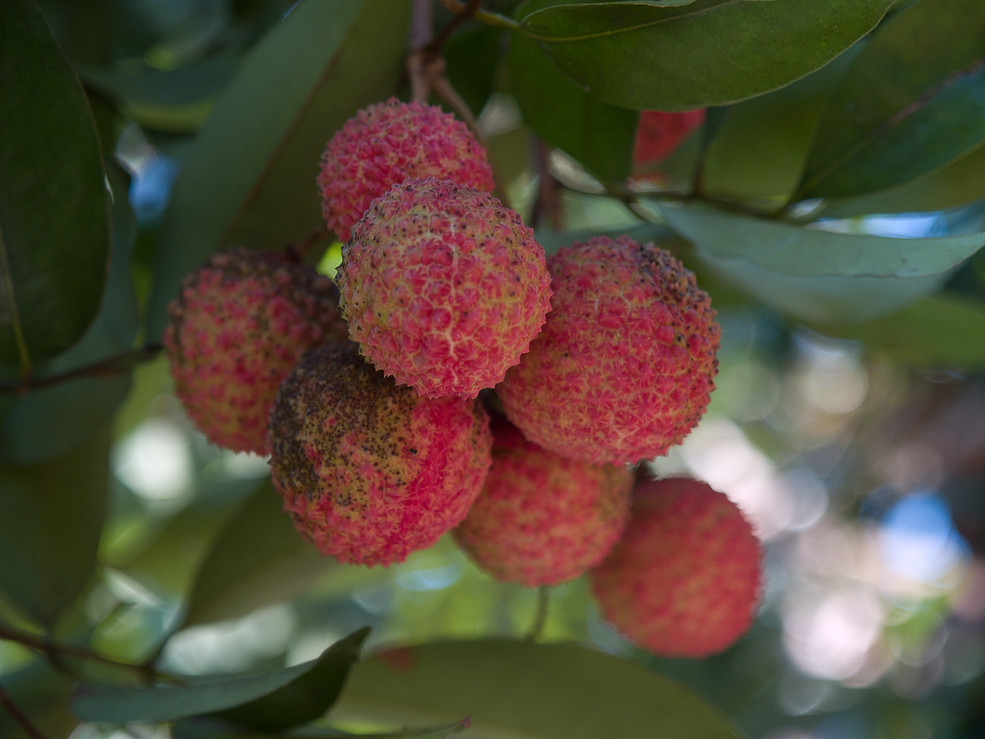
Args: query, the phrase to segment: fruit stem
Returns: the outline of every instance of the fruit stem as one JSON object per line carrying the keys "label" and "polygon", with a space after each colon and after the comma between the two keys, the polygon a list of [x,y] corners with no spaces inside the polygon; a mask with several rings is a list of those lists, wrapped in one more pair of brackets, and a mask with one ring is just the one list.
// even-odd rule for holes
{"label": "fruit stem", "polygon": [[537,608],[533,623],[526,637],[526,641],[535,642],[541,638],[546,623],[548,612],[550,596],[550,586],[541,586],[538,590],[538,597]]}
{"label": "fruit stem", "polygon": [[513,30],[518,30],[521,25],[511,18],[500,14],[479,9],[480,1],[471,0],[468,4],[459,0],[439,0],[443,6],[451,12],[460,13],[468,9],[468,6],[473,4],[477,7],[468,15],[487,25],[501,27]]}
{"label": "fruit stem", "polygon": [[31,391],[86,377],[104,377],[123,373],[131,369],[136,364],[154,358],[163,348],[161,344],[149,343],[142,347],[117,355],[62,373],[39,378],[27,377],[14,384],[0,383],[0,394],[13,394],[21,396]]}

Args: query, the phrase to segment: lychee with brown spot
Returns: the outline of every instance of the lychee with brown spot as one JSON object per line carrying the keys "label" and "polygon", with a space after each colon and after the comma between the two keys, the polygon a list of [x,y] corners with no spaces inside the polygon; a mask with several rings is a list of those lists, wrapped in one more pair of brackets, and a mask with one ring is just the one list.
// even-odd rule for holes
{"label": "lychee with brown spot", "polygon": [[480,490],[491,463],[489,418],[479,401],[453,398],[426,399],[408,387],[400,387],[363,360],[353,343],[327,344],[308,352],[280,388],[271,418],[271,477],[297,530],[324,554],[336,557],[342,563],[386,565],[403,561],[411,552],[429,547],[463,519]]}
{"label": "lychee with brown spot", "polygon": [[497,580],[535,587],[557,584],[578,577],[601,561],[622,533],[628,516],[633,474],[624,466],[575,462],[548,451],[525,439],[518,429],[501,416],[494,416],[492,424],[493,434],[492,465],[482,490],[465,519],[453,532],[457,542],[479,567]]}
{"label": "lychee with brown spot", "polygon": [[492,170],[483,147],[464,123],[438,107],[419,102],[402,102],[394,97],[361,110],[338,130],[328,143],[321,159],[321,168],[317,179],[322,198],[323,214],[327,225],[343,243],[349,239],[351,227],[360,219],[375,198],[381,196],[392,186],[408,178],[438,177],[490,193],[495,187]]}
{"label": "lychee with brown spot", "polygon": [[238,248],[214,254],[206,264],[183,279],[178,297],[169,304],[170,322],[162,335],[176,394],[195,425],[216,445],[238,452],[268,453],[267,430],[270,411],[280,383],[305,352],[324,341],[346,341],[346,327],[338,312],[338,292],[331,280],[305,264],[273,252]]}
{"label": "lychee with brown spot", "polygon": [[624,534],[601,564],[588,574],[602,618],[637,645],[659,656],[699,658],[722,651],[736,642],[751,626],[762,585],[762,547],[750,524],[736,504],[701,481],[685,478],[640,481],[634,489],[632,511]]}
{"label": "lychee with brown spot", "polygon": [[721,331],[708,294],[698,287],[694,275],[666,250],[625,237],[599,237],[562,249],[549,260],[553,289],[552,308],[543,328],[517,366],[510,369],[496,390],[508,417],[532,442],[572,459],[601,463],[631,463],[663,455],[690,432],[707,408],[714,385]]}
{"label": "lychee with brown spot", "polygon": [[353,229],[351,239],[344,245],[337,280],[341,295],[340,309],[348,323],[349,337],[359,344],[362,354],[387,375],[431,398],[454,396],[474,399],[481,389],[494,387],[520,358],[543,325],[550,306],[551,290],[544,251],[520,217],[492,195],[442,179],[407,179],[376,200]]}

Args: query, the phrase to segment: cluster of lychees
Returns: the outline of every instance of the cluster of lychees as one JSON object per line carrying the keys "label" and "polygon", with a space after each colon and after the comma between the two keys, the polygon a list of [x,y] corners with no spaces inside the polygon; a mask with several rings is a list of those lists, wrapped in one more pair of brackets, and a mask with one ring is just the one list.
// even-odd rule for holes
{"label": "cluster of lychees", "polygon": [[[714,385],[720,330],[708,296],[676,258],[651,244],[601,236],[561,250],[549,259],[519,216],[497,199],[486,153],[465,125],[435,107],[391,100],[362,110],[329,140],[318,177],[326,224],[344,243],[336,284],[289,256],[241,249],[220,253],[184,281],[164,337],[177,393],[197,425],[215,444],[270,456],[271,478],[298,530],[322,552],[344,562],[388,565],[432,544],[448,530],[477,564],[498,579],[533,586],[553,585],[589,573],[603,615],[637,643],[660,653],[698,656],[723,649],[747,629],[758,594],[760,549],[748,523],[726,497],[695,481],[637,481],[628,465],[661,455],[684,438],[703,415]],[[495,392],[504,414],[489,412],[483,391]]]}

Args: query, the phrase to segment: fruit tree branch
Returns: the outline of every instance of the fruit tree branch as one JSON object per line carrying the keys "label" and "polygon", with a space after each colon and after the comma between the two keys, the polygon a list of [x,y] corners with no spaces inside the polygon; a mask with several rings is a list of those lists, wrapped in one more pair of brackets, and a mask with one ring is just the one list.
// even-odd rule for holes
{"label": "fruit tree branch", "polygon": [[24,395],[31,391],[56,385],[85,377],[104,377],[123,373],[129,370],[136,364],[154,358],[163,348],[160,344],[148,343],[143,347],[98,361],[63,373],[37,378],[28,376],[16,383],[0,383],[0,394]]}
{"label": "fruit tree branch", "polygon": [[0,704],[5,708],[7,712],[24,731],[26,734],[34,739],[46,739],[39,730],[33,726],[25,714],[19,710],[17,706],[12,701],[8,693],[0,685]]}

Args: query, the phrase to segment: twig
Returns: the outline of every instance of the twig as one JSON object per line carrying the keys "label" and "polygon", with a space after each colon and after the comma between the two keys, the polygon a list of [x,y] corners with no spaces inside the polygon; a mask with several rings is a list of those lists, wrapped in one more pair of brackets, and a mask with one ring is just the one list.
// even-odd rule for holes
{"label": "twig", "polygon": [[57,668],[64,669],[63,658],[72,658],[99,663],[135,673],[143,682],[150,682],[156,679],[173,680],[171,676],[159,672],[150,664],[132,664],[118,661],[104,656],[88,648],[59,644],[0,622],[0,640],[11,641],[41,653]]}
{"label": "twig", "polygon": [[140,348],[104,359],[63,373],[38,378],[27,376],[17,383],[0,383],[0,394],[10,394],[23,395],[31,391],[48,387],[84,377],[103,377],[127,372],[134,365],[153,358],[163,349],[161,344],[149,343]]}
{"label": "twig", "polygon": [[538,589],[538,599],[537,608],[534,621],[525,639],[531,642],[537,641],[541,636],[546,623],[549,604],[550,590],[549,586],[543,586]]}
{"label": "twig", "polygon": [[530,219],[532,224],[537,227],[542,217],[546,218],[554,230],[561,230],[563,225],[562,212],[560,204],[560,191],[559,184],[549,165],[550,149],[542,140],[536,139],[533,143],[536,168],[538,173],[538,189],[536,198],[533,204]]}
{"label": "twig", "polygon": [[[477,8],[471,14],[475,19],[487,25],[507,28],[513,30],[519,30],[520,24],[511,18],[497,13],[482,10]],[[468,5],[460,0],[439,0],[444,7],[450,11],[456,13],[462,13],[467,9]]]}
{"label": "twig", "polygon": [[12,701],[8,693],[0,685],[0,703],[14,720],[32,739],[46,739],[37,728],[33,726],[27,717]]}

